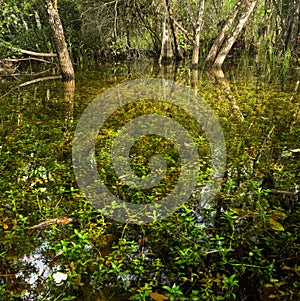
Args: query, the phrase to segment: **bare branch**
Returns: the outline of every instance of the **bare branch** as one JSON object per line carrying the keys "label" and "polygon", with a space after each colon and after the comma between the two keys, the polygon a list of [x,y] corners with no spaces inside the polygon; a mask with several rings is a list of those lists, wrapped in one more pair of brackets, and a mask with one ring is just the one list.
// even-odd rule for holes
{"label": "bare branch", "polygon": [[56,79],[60,79],[63,77],[61,76],[46,76],[48,77],[43,77],[34,79],[29,81],[27,81],[16,86],[12,88],[7,92],[1,96],[0,97],[1,98],[5,97],[7,95],[12,92],[12,91],[25,86],[39,82],[49,80]]}
{"label": "bare branch", "polygon": [[18,48],[11,46],[6,45],[2,43],[2,47],[3,46],[12,50],[21,52],[23,54],[32,55],[30,56],[45,57],[56,57],[57,55],[53,53],[42,53],[26,50]]}

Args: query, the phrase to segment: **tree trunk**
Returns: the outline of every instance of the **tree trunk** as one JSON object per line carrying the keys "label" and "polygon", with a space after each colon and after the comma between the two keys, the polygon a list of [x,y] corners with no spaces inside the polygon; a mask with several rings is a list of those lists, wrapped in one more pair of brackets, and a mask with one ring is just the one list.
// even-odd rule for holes
{"label": "tree trunk", "polygon": [[222,47],[218,53],[218,54],[213,64],[212,68],[217,68],[215,69],[221,68],[223,63],[232,47],[238,36],[239,35],[253,10],[256,4],[255,0],[254,2],[245,7],[245,10],[240,19],[238,23],[234,29],[230,37],[223,43]]}
{"label": "tree trunk", "polygon": [[195,31],[195,35],[193,51],[192,60],[192,69],[197,69],[199,61],[199,57],[200,39],[200,33],[202,29],[203,25],[203,20],[204,8],[205,0],[202,0],[200,4],[200,6],[198,12],[196,27]]}
{"label": "tree trunk", "polygon": [[65,40],[64,33],[62,25],[58,11],[57,6],[56,0],[45,0],[48,15],[49,19],[49,23],[51,30],[52,37],[56,50],[58,58],[62,76],[64,82],[65,81],[74,80],[75,76],[72,64],[67,47],[66,41]]}
{"label": "tree trunk", "polygon": [[297,49],[298,43],[298,39],[300,36],[300,2],[295,0],[290,0],[289,3],[287,15],[284,26],[283,33],[283,38],[284,48],[286,49],[290,47],[292,49]]}
{"label": "tree trunk", "polygon": [[177,60],[181,60],[183,58],[182,51],[181,51],[178,39],[178,34],[177,29],[175,25],[173,13],[173,0],[165,0],[165,4],[168,18],[168,24],[170,24],[170,27],[173,39],[174,47],[174,51],[175,57]]}
{"label": "tree trunk", "polygon": [[162,37],[162,43],[161,52],[159,60],[159,63],[163,65],[167,65],[172,63],[174,57],[173,53],[172,46],[169,36],[169,32],[166,15],[163,22],[163,29],[162,27],[163,32]]}
{"label": "tree trunk", "polygon": [[221,30],[218,36],[214,42],[207,57],[205,61],[205,65],[210,68],[213,64],[213,63],[224,40],[225,36],[229,31],[236,17],[239,10],[240,4],[239,0],[236,5],[234,7],[232,12],[228,18],[225,24]]}

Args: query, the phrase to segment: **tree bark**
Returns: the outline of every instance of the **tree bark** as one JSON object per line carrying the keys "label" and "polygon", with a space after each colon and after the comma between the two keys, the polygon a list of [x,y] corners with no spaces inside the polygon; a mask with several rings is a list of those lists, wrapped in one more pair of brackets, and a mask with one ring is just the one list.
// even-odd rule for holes
{"label": "tree bark", "polygon": [[173,0],[165,0],[166,9],[168,18],[168,24],[170,24],[170,27],[173,39],[174,47],[174,51],[175,57],[177,60],[181,60],[183,58],[182,51],[181,51],[178,39],[178,35],[177,28],[175,25],[173,13]]}
{"label": "tree bark", "polygon": [[246,5],[245,10],[243,14],[235,28],[234,28],[232,33],[230,37],[223,43],[222,47],[218,53],[218,54],[213,64],[212,68],[213,68],[217,69],[222,67],[222,65],[238,36],[242,30],[249,17],[253,10],[256,4],[256,0],[247,6]]}
{"label": "tree bark", "polygon": [[162,43],[161,52],[160,56],[159,61],[160,64],[165,65],[171,64],[174,58],[171,41],[170,41],[168,25],[166,15],[163,22],[163,26],[162,31],[163,29],[162,38]]}
{"label": "tree bark", "polygon": [[236,17],[239,10],[240,4],[239,0],[234,7],[232,12],[228,18],[225,24],[221,30],[218,36],[214,42],[207,57],[205,61],[205,65],[210,68],[213,64],[213,63],[224,40],[226,35],[229,31]]}
{"label": "tree bark", "polygon": [[297,46],[300,50],[300,46],[298,46],[298,39],[300,38],[300,2],[295,0],[290,0],[289,3],[287,15],[285,22],[284,21],[283,38],[284,48],[286,49],[290,47],[292,49],[297,49]]}
{"label": "tree bark", "polygon": [[71,60],[69,55],[62,25],[58,11],[57,6],[56,0],[45,0],[48,15],[49,19],[49,23],[51,30],[52,37],[56,50],[58,58],[62,76],[64,82],[65,81],[74,80],[75,76],[74,71]]}
{"label": "tree bark", "polygon": [[200,33],[202,29],[203,25],[203,20],[204,8],[205,0],[202,0],[200,4],[200,6],[198,10],[197,22],[196,24],[195,35],[193,51],[192,60],[192,69],[197,69],[199,61],[199,57],[200,39]]}

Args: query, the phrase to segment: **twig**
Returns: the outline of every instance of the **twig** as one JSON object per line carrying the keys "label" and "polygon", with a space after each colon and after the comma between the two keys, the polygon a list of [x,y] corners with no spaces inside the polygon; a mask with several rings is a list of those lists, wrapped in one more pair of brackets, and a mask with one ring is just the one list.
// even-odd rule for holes
{"label": "twig", "polygon": [[298,194],[295,192],[288,191],[273,189],[271,189],[270,192],[275,194],[279,194],[286,195],[296,196]]}
{"label": "twig", "polygon": [[175,20],[173,16],[171,16],[171,19],[173,19],[174,23],[178,28],[179,29],[184,33],[189,41],[193,41],[191,37],[190,36],[190,35],[186,29],[181,26],[181,24],[180,24]]}
{"label": "twig", "polygon": [[56,224],[59,225],[65,225],[70,223],[73,219],[68,217],[62,216],[64,217],[55,218],[46,220],[40,223],[29,228],[29,230],[32,230],[42,228],[47,226]]}

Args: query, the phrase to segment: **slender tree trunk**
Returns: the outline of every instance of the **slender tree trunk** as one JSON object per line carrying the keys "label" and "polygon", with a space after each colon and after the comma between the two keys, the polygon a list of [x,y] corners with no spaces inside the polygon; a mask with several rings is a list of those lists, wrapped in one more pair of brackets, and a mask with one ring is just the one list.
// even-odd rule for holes
{"label": "slender tree trunk", "polygon": [[221,68],[222,65],[238,36],[242,30],[249,17],[253,10],[256,4],[256,0],[247,6],[246,5],[245,10],[241,18],[240,18],[238,23],[234,29],[230,37],[223,43],[222,47],[218,53],[218,54],[214,62],[212,67],[218,69],[216,68]]}
{"label": "slender tree trunk", "polygon": [[213,63],[224,40],[226,35],[229,31],[236,17],[239,10],[240,4],[239,0],[236,5],[234,7],[232,12],[228,18],[225,24],[221,30],[218,36],[215,40],[205,61],[205,65],[210,68],[213,64]]}
{"label": "slender tree trunk", "polygon": [[287,15],[284,26],[283,31],[283,39],[284,47],[286,50],[289,46],[292,49],[297,49],[298,43],[297,39],[300,38],[300,4],[299,0],[290,0],[289,3]]}
{"label": "slender tree trunk", "polygon": [[177,28],[175,25],[174,17],[173,12],[173,0],[165,0],[166,11],[167,13],[168,19],[168,23],[170,26],[172,37],[173,37],[174,49],[175,58],[178,60],[180,60],[183,58],[182,51],[181,51],[178,39],[178,35]]}
{"label": "slender tree trunk", "polygon": [[197,21],[196,26],[194,43],[192,59],[192,69],[197,69],[199,61],[199,57],[200,39],[200,33],[202,29],[203,25],[203,20],[204,8],[205,0],[202,0],[198,11]]}
{"label": "slender tree trunk", "polygon": [[58,58],[61,71],[62,77],[64,81],[74,80],[75,75],[72,64],[67,47],[66,41],[65,40],[64,33],[62,25],[58,11],[57,6],[56,0],[45,0],[47,10],[48,14],[52,37],[56,50]]}
{"label": "slender tree trunk", "polygon": [[160,56],[159,61],[160,64],[165,65],[171,64],[174,58],[171,41],[170,42],[169,31],[166,15],[165,16],[163,23],[163,26],[162,31],[163,29],[162,38],[162,43],[161,52]]}

